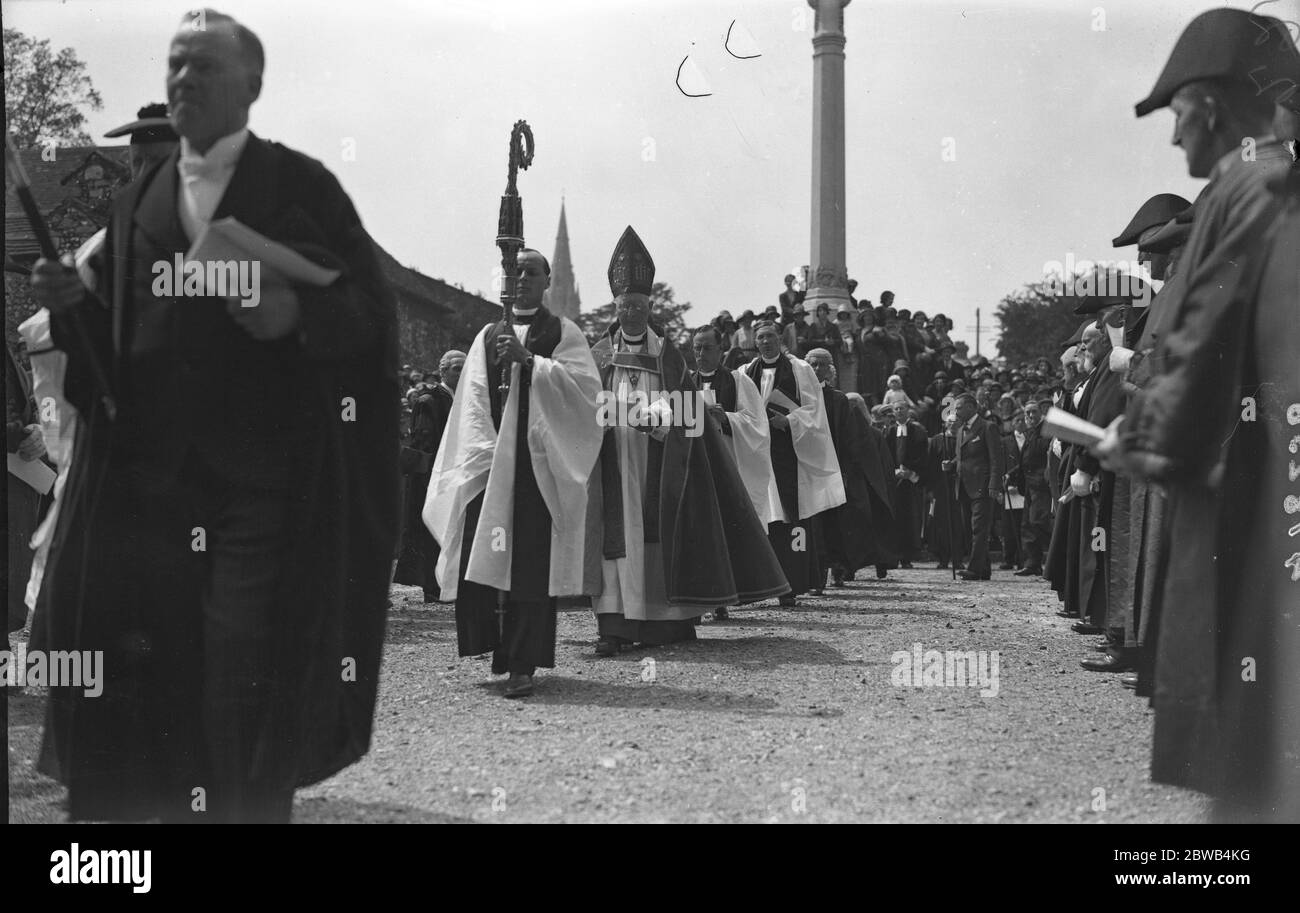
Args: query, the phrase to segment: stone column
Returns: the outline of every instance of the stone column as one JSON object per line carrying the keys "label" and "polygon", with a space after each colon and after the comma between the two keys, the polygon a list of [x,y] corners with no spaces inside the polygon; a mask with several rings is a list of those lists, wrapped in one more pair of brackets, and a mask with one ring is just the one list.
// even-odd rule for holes
{"label": "stone column", "polygon": [[815,27],[812,41],[814,71],[813,98],[811,225],[811,273],[804,305],[811,314],[822,301],[830,306],[832,318],[840,307],[849,304],[846,263],[845,197],[845,91],[844,87],[845,37],[843,30],[843,11],[850,0],[807,0],[815,12]]}

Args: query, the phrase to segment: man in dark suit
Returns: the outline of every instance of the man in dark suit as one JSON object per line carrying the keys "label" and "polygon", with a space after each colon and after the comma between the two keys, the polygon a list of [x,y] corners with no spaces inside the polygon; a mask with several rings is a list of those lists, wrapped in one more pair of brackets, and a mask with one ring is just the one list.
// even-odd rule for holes
{"label": "man in dark suit", "polygon": [[1043,560],[1051,534],[1051,508],[1052,496],[1048,479],[1048,462],[1051,440],[1042,434],[1042,420],[1051,400],[1044,402],[1029,402],[1025,408],[1025,441],[1021,449],[1018,469],[1008,477],[1025,498],[1024,510],[1021,521],[1021,558],[1024,566],[1016,576],[1040,576],[1043,571]]}
{"label": "man in dark suit", "polygon": [[1023,495],[1023,489],[1018,483],[1018,479],[1024,446],[1027,441],[1024,416],[1021,412],[1011,420],[1012,430],[1001,437],[1005,459],[1004,474],[1007,495],[1003,498],[1001,516],[1001,540],[1003,544],[1003,560],[1000,566],[1002,570],[1021,569],[1020,548],[1023,507],[1012,507],[1011,494]]}
{"label": "man in dark suit", "polygon": [[971,533],[971,549],[966,563],[968,568],[959,575],[963,580],[988,580],[992,576],[988,553],[994,501],[1002,499],[1003,457],[1001,442],[993,426],[979,416],[975,396],[963,394],[956,399],[954,406],[957,422],[956,458],[943,464],[946,470],[951,463],[958,476],[958,495],[963,524]]}
{"label": "man in dark suit", "polygon": [[[83,419],[46,580],[48,608],[32,632],[49,649],[102,650],[109,675],[100,696],[90,701],[78,688],[51,688],[41,769],[68,784],[70,818],[199,821],[288,821],[295,787],[321,781],[361,757],[370,741],[392,556],[399,527],[398,396],[395,302],[380,272],[373,246],[344,190],[320,163],[247,132],[248,110],[261,92],[264,55],[258,37],[230,17],[208,10],[184,18],[168,53],[167,98],[182,147],[123,191],[114,202],[97,279],[106,303],[88,297],[75,272],[44,259],[32,270],[34,296],[51,311],[55,343],[69,353],[66,393]],[[262,276],[256,302],[169,290],[155,282],[157,265],[176,262],[213,221],[229,217],[338,274],[324,286]],[[107,415],[72,324],[81,320],[115,389],[117,418]],[[252,260],[235,263],[245,275],[255,275]]]}
{"label": "man in dark suit", "polygon": [[938,569],[945,569],[952,563],[954,570],[959,571],[964,568],[962,560],[969,550],[969,527],[960,523],[955,480],[955,416],[945,411],[943,430],[929,438],[926,445],[927,455],[924,482],[932,497],[933,512],[928,522],[926,538],[927,544],[939,560]]}
{"label": "man in dark suit", "polygon": [[920,545],[920,536],[924,506],[924,494],[920,479],[925,470],[928,436],[922,426],[911,417],[910,409],[906,403],[896,403],[892,409],[896,422],[890,430],[888,440],[896,465],[894,472],[894,501],[899,533],[899,566],[908,570],[912,567],[911,560]]}
{"label": "man in dark suit", "polygon": [[450,350],[443,354],[439,364],[440,382],[419,392],[413,404],[410,436],[400,453],[401,472],[407,477],[404,494],[403,543],[393,581],[401,584],[422,586],[424,603],[440,601],[440,591],[435,572],[440,549],[422,519],[433,462],[442,440],[454,400],[454,394],[466,357],[462,351]]}

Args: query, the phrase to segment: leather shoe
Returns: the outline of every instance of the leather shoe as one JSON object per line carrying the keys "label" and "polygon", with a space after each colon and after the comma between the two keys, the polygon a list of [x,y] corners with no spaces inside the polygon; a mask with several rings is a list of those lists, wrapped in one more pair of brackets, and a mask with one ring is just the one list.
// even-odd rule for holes
{"label": "leather shoe", "polygon": [[598,639],[595,650],[597,656],[604,657],[609,657],[617,655],[620,650],[620,646],[619,642],[611,638],[602,637]]}
{"label": "leather shoe", "polygon": [[779,604],[781,607],[788,608],[797,606],[797,598],[793,595],[787,594],[779,597]]}
{"label": "leather shoe", "polygon": [[962,571],[957,574],[959,579],[970,581],[986,581],[991,579],[991,575],[979,575],[969,571]]}
{"label": "leather shoe", "polygon": [[1121,685],[1125,688],[1135,691],[1138,683],[1138,674],[1135,672],[1126,672],[1121,677]]}
{"label": "leather shoe", "polygon": [[1107,642],[1103,642],[1093,646],[1094,651],[1101,653],[1107,653],[1110,649],[1110,644]]}
{"label": "leather shoe", "polygon": [[998,569],[1003,570],[1013,570],[1014,565],[1008,562],[1002,562],[998,567]]}
{"label": "leather shoe", "polygon": [[1041,576],[1042,572],[1041,567],[1028,567],[1015,572],[1015,576],[1022,577],[1028,577]]}
{"label": "leather shoe", "polygon": [[1091,635],[1100,634],[1104,633],[1104,628],[1080,621],[1071,626],[1071,630],[1078,634]]}
{"label": "leather shoe", "polygon": [[1109,653],[1103,656],[1081,660],[1082,667],[1090,671],[1119,673],[1131,671],[1133,663]]}
{"label": "leather shoe", "polygon": [[508,680],[504,694],[505,698],[520,698],[532,695],[533,691],[533,676],[526,674],[511,674]]}
{"label": "leather shoe", "polygon": [[713,612],[715,621],[724,621],[729,620],[729,615],[726,607],[719,607]]}

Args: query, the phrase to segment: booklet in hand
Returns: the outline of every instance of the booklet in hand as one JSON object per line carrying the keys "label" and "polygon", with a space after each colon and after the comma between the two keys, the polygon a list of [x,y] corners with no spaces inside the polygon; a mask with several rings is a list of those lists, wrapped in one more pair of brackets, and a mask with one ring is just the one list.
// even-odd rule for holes
{"label": "booklet in hand", "polygon": [[341,274],[339,270],[322,267],[286,245],[268,238],[230,216],[210,223],[194,242],[186,256],[186,261],[208,262],[259,262],[262,281],[269,283],[293,283],[323,287],[332,284]]}
{"label": "booklet in hand", "polygon": [[1051,407],[1044,420],[1043,427],[1045,433],[1066,443],[1088,446],[1098,443],[1105,437],[1105,429],[1057,407]]}

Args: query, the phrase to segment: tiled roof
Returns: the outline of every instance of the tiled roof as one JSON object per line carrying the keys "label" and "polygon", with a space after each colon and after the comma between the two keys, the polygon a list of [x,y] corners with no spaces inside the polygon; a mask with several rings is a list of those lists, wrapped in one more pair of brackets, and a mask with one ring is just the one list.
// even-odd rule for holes
{"label": "tiled roof", "polygon": [[[48,216],[61,206],[74,208],[78,213],[95,222],[95,211],[80,198],[80,189],[73,179],[89,166],[102,163],[111,176],[119,178],[118,185],[123,184],[129,172],[127,145],[102,147],[91,146],[58,148],[55,161],[44,161],[41,149],[20,150],[19,156],[31,183],[33,195],[43,214]],[[441,280],[430,277],[402,265],[372,238],[383,274],[406,305],[431,310],[433,319],[440,324],[454,324],[466,319],[476,321],[497,307],[491,302]],[[30,264],[39,253],[35,237],[11,187],[6,183],[5,254],[21,263]]]}

